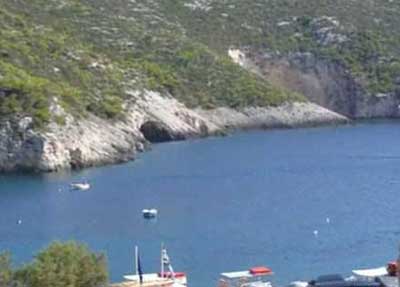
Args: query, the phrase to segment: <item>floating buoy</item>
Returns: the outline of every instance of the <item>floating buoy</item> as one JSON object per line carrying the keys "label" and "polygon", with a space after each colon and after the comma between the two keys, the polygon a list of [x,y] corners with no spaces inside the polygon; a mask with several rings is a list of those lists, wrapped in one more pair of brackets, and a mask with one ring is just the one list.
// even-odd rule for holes
{"label": "floating buoy", "polygon": [[330,222],[330,218],[328,216],[326,219],[326,223],[329,224]]}
{"label": "floating buoy", "polygon": [[314,236],[318,236],[319,233],[318,230],[314,230],[313,232]]}
{"label": "floating buoy", "polygon": [[20,218],[17,222],[18,225],[21,225],[22,224],[22,220]]}
{"label": "floating buoy", "polygon": [[143,217],[148,219],[157,217],[158,213],[158,210],[156,209],[143,209],[142,211]]}

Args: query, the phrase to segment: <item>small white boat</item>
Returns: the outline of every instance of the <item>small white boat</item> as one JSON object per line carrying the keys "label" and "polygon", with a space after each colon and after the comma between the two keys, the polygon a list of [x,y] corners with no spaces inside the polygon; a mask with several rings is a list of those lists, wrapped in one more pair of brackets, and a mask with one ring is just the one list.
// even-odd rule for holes
{"label": "small white boat", "polygon": [[72,190],[78,190],[85,191],[90,189],[91,187],[89,183],[73,183],[69,185]]}
{"label": "small white boat", "polygon": [[155,218],[158,214],[158,210],[156,209],[143,209],[142,212],[144,218]]}

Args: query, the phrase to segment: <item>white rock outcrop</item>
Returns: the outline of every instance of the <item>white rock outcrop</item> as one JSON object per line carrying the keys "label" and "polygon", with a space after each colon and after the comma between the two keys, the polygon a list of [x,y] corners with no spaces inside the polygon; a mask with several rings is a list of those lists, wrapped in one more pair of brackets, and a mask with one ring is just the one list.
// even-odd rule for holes
{"label": "white rock outcrop", "polygon": [[149,143],[170,140],[181,140],[191,137],[201,137],[224,132],[228,129],[241,129],[307,126],[325,124],[337,124],[347,122],[346,118],[314,104],[308,103],[290,103],[277,107],[250,107],[239,111],[227,108],[220,108],[213,110],[192,110],[172,97],[159,95],[159,93],[147,91],[142,93],[131,91],[131,96],[137,100],[127,107],[127,115],[124,120],[112,121],[107,121],[91,115],[82,119],[75,119],[68,115],[65,125],[50,124],[45,131],[35,131],[30,128],[32,119],[28,118],[7,121],[0,124],[0,171],[56,171],[61,169],[80,168],[91,166],[122,162],[132,160],[137,152],[145,150]]}

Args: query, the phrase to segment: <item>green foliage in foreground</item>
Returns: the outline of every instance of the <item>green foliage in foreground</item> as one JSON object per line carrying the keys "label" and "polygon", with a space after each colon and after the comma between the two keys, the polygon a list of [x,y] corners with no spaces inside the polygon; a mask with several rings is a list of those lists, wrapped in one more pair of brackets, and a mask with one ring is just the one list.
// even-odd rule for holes
{"label": "green foliage in foreground", "polygon": [[21,286],[38,287],[50,286],[55,287],[100,287],[107,286],[108,279],[107,266],[104,255],[90,252],[86,246],[71,242],[64,243],[56,242],[51,244],[48,248],[42,251],[36,256],[32,262],[18,269],[13,269],[11,263],[10,255],[7,253],[0,254],[0,287],[17,287]]}
{"label": "green foliage in foreground", "polygon": [[0,286],[10,286],[10,285],[12,281],[13,273],[11,265],[11,259],[9,254],[7,253],[2,253],[4,254],[0,254]]}

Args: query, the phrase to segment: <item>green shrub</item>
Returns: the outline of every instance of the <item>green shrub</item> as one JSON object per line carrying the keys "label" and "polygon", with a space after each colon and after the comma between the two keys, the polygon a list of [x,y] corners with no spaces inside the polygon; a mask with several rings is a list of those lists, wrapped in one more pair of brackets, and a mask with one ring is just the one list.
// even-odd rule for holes
{"label": "green shrub", "polygon": [[156,62],[142,61],[141,63],[141,67],[147,75],[148,83],[150,89],[159,90],[163,88],[167,89],[169,92],[173,93],[174,90],[179,84],[173,72],[167,68],[162,66]]}
{"label": "green shrub", "polygon": [[11,284],[12,280],[13,273],[11,263],[10,253],[0,253],[0,286],[8,286]]}
{"label": "green shrub", "polygon": [[112,119],[117,117],[121,115],[123,111],[123,106],[122,108],[123,103],[122,99],[116,96],[105,96],[105,97],[92,102],[87,106],[87,110],[92,113],[100,117],[108,119]]}
{"label": "green shrub", "polygon": [[55,287],[98,287],[107,286],[108,278],[106,261],[104,256],[90,252],[86,246],[71,242],[64,243],[54,242],[47,248],[39,253],[31,263],[15,272],[14,281],[25,286],[36,287],[50,286]]}

